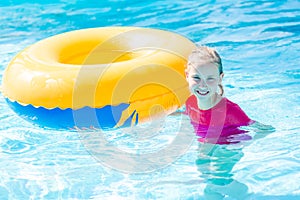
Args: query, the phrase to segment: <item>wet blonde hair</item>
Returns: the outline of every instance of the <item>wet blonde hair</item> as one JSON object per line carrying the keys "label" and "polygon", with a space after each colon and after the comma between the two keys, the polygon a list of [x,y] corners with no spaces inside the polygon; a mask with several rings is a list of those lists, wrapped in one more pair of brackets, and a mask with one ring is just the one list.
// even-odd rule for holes
{"label": "wet blonde hair", "polygon": [[[196,46],[198,47],[194,50],[192,52],[189,56],[188,59],[186,70],[189,71],[191,67],[199,64],[206,64],[211,63],[218,67],[219,73],[220,75],[223,74],[223,69],[222,62],[221,58],[215,49],[205,46]],[[220,89],[221,91],[220,95],[222,96],[224,92],[224,90],[222,84],[219,84]]]}

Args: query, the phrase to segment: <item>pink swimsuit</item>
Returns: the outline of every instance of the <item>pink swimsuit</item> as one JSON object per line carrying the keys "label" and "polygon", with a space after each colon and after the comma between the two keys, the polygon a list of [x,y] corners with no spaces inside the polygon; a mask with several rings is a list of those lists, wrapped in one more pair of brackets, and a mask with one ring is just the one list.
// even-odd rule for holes
{"label": "pink swimsuit", "polygon": [[[213,108],[206,110],[202,110],[198,108],[196,96],[191,95],[186,102],[186,114],[189,115],[191,122],[200,141],[212,143],[223,144],[236,143],[240,140],[251,139],[250,135],[242,134],[248,131],[237,128],[241,126],[246,126],[251,124],[256,121],[251,120],[239,106],[226,98],[224,98],[217,104]],[[231,137],[234,135],[238,135],[240,137]]]}

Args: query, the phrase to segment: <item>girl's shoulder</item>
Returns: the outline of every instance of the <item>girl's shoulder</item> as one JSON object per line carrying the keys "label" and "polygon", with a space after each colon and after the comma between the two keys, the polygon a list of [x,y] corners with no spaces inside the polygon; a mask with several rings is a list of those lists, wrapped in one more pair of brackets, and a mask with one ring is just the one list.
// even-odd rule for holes
{"label": "girl's shoulder", "polygon": [[193,104],[197,102],[196,96],[194,95],[190,95],[186,101],[185,104],[191,104],[192,103]]}
{"label": "girl's shoulder", "polygon": [[[241,125],[248,125],[254,123],[254,122],[255,121],[248,117],[248,116],[237,103],[235,103],[230,100],[226,98],[226,105],[227,115],[232,121],[237,121],[234,123]],[[231,119],[236,119],[234,120]]]}
{"label": "girl's shoulder", "polygon": [[243,111],[240,106],[236,103],[232,101],[225,97],[224,96],[224,100],[226,103],[227,110],[240,111],[242,111],[243,113]]}
{"label": "girl's shoulder", "polygon": [[186,108],[197,108],[198,107],[197,100],[195,95],[190,95],[192,96],[189,96],[185,103]]}

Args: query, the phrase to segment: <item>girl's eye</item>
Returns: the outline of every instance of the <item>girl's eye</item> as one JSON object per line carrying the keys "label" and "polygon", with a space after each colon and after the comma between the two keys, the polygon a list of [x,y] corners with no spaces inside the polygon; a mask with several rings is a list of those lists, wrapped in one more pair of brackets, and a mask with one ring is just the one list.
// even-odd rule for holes
{"label": "girl's eye", "polygon": [[195,80],[200,80],[200,77],[196,76],[191,77]]}
{"label": "girl's eye", "polygon": [[207,78],[207,81],[211,81],[211,82],[215,80],[215,78]]}

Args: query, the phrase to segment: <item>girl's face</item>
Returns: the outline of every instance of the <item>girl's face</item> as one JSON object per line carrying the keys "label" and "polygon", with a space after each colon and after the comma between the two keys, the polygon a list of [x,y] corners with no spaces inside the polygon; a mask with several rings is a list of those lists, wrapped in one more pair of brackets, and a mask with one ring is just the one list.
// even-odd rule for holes
{"label": "girl's face", "polygon": [[189,86],[190,91],[198,98],[196,99],[202,100],[206,99],[207,100],[213,100],[212,98],[217,96],[218,85],[221,84],[222,78],[223,78],[223,74],[220,75],[220,73],[217,66],[211,63],[206,63],[208,64],[189,64],[188,70],[186,71],[186,75]]}

